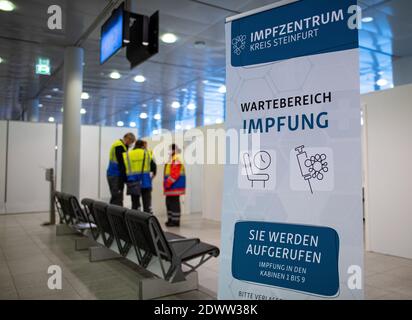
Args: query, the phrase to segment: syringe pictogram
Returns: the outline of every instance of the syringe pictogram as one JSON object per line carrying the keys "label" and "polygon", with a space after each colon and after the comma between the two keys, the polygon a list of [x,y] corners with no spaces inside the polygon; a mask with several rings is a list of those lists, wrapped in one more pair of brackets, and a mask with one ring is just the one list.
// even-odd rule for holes
{"label": "syringe pictogram", "polygon": [[307,154],[304,150],[305,146],[303,145],[294,149],[298,152],[296,156],[300,169],[302,177],[307,181],[311,192],[313,195],[313,191],[312,186],[310,181],[311,179],[311,173],[309,172],[309,168],[305,165],[305,161],[309,159],[308,158]]}

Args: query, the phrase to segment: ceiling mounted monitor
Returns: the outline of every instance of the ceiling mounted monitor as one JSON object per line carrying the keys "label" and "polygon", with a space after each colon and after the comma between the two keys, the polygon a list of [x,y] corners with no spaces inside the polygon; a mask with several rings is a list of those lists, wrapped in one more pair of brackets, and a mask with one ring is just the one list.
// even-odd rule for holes
{"label": "ceiling mounted monitor", "polygon": [[130,42],[127,46],[126,56],[129,61],[132,69],[133,68],[142,63],[154,55],[158,53],[159,49],[159,13],[158,11],[148,18],[148,16],[131,13],[130,14],[134,21],[130,29]]}
{"label": "ceiling mounted monitor", "polygon": [[109,19],[105,22],[101,28],[100,53],[100,64],[104,63],[115,54],[123,47],[124,43],[125,36],[128,32],[127,28],[125,28],[125,24],[128,19],[127,15],[124,9],[124,2],[118,8],[113,11]]}

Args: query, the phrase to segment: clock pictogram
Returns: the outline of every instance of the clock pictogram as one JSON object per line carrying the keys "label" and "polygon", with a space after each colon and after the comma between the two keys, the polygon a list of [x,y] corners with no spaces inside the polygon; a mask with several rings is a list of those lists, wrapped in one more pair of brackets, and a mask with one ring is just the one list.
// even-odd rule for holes
{"label": "clock pictogram", "polygon": [[256,153],[254,157],[254,165],[257,169],[262,170],[266,170],[270,166],[272,161],[271,158],[270,154],[266,151],[260,151]]}

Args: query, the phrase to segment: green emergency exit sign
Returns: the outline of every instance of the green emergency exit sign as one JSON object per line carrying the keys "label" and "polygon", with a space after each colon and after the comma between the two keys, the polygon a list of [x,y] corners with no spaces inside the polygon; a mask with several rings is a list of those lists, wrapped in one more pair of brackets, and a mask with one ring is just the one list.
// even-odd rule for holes
{"label": "green emergency exit sign", "polygon": [[35,68],[35,70],[36,74],[41,75],[50,75],[50,59],[44,58],[38,58]]}

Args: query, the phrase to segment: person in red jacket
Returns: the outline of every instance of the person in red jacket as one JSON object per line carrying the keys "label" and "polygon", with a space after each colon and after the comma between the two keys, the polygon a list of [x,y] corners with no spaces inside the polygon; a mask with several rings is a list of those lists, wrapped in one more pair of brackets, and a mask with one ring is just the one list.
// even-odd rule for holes
{"label": "person in red jacket", "polygon": [[170,148],[171,149],[171,153],[169,162],[165,165],[164,170],[164,194],[166,197],[166,204],[168,219],[165,226],[172,227],[179,227],[180,225],[181,208],[180,207],[180,195],[184,195],[185,193],[186,180],[185,175],[185,168],[183,163],[179,155],[180,151],[176,144],[172,144]]}

